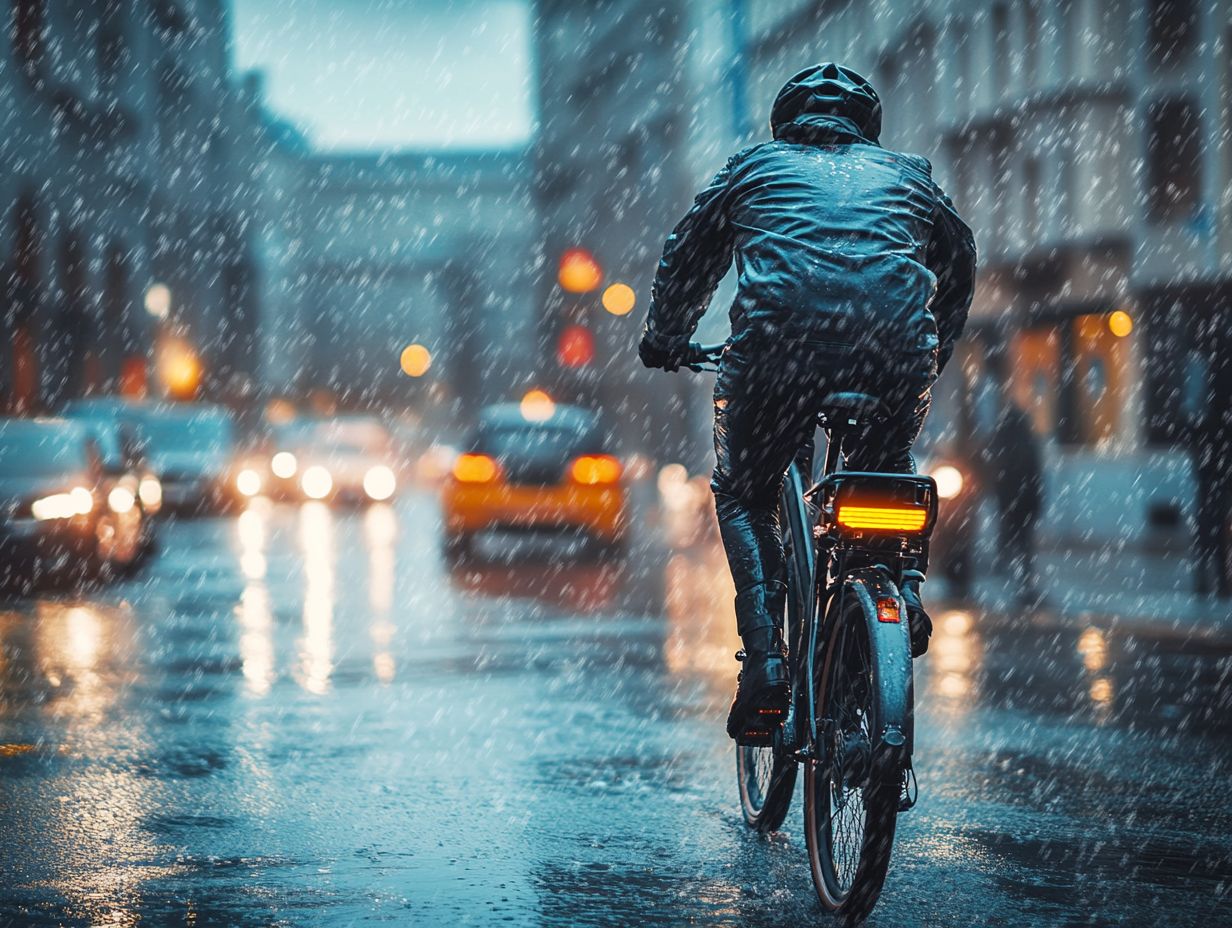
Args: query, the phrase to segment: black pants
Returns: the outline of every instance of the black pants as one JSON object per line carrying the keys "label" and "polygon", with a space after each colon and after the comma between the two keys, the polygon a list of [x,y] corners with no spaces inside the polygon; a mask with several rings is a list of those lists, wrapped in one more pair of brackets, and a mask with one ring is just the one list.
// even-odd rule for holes
{"label": "black pants", "polygon": [[1222,597],[1232,597],[1232,566],[1229,562],[1229,556],[1232,552],[1232,525],[1229,518],[1229,506],[1232,502],[1232,477],[1218,471],[1198,467],[1197,471],[1198,485],[1197,530],[1197,570],[1200,590],[1217,592]]}
{"label": "black pants", "polygon": [[788,344],[779,343],[756,352],[733,343],[723,355],[715,391],[715,445],[717,461],[712,482],[721,534],[738,593],[768,580],[784,580],[784,557],[778,511],[780,489],[788,466],[804,446],[811,447],[820,402],[832,391],[857,391],[880,397],[893,413],[888,421],[847,442],[847,464],[850,469],[903,473],[915,472],[911,450],[929,408],[931,386],[936,377],[936,352],[888,354],[823,342],[800,341]]}

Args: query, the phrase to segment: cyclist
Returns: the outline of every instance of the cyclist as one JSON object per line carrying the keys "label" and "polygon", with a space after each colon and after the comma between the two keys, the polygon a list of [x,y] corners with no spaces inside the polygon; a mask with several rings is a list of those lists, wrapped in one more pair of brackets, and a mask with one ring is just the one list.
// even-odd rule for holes
{"label": "cyclist", "polygon": [[[722,357],[714,398],[716,466],[712,483],[723,542],[737,591],[735,605],[744,661],[726,728],[736,739],[761,710],[785,710],[790,693],[782,630],[786,588],[777,499],[786,468],[813,434],[819,401],[833,390],[877,395],[890,414],[852,445],[850,469],[907,473],[915,471],[910,451],[928,409],[931,386],[951,356],[966,319],[974,287],[975,249],[971,232],[933,180],[928,160],[879,147],[882,105],[870,83],[851,69],[827,62],[803,70],[789,80],[774,100],[770,122],[773,140],[737,153],[702,192],[665,243],[638,354],[646,366],[675,371],[689,355],[691,335],[735,255],[739,288],[730,312],[733,333]],[[932,625],[920,599],[920,576],[903,583],[914,656],[925,652]]]}

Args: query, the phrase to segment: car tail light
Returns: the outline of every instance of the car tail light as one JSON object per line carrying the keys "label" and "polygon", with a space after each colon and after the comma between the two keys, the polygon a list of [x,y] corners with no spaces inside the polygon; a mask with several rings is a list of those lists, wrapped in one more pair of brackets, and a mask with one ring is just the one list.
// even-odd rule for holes
{"label": "car tail light", "polygon": [[845,528],[864,531],[909,532],[921,532],[927,524],[928,510],[922,506],[880,505],[861,505],[849,503],[841,503],[837,506],[836,519],[839,525]]}
{"label": "car tail light", "polygon": [[499,466],[494,458],[485,454],[470,453],[461,455],[456,459],[453,469],[453,476],[459,483],[490,483],[498,479],[500,471]]}
{"label": "car tail light", "polygon": [[606,485],[618,482],[622,474],[622,466],[618,459],[610,455],[584,455],[575,459],[570,465],[569,474],[572,480],[577,483],[587,485]]}

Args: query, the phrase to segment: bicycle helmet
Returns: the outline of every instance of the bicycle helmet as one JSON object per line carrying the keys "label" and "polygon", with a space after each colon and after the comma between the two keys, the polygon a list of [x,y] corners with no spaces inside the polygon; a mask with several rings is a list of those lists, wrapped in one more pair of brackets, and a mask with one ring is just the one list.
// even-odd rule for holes
{"label": "bicycle helmet", "polygon": [[864,137],[873,142],[877,142],[881,130],[882,118],[881,101],[871,84],[856,71],[831,62],[811,66],[794,75],[778,93],[771,110],[770,127],[776,139],[783,127],[805,116],[837,116],[850,120]]}

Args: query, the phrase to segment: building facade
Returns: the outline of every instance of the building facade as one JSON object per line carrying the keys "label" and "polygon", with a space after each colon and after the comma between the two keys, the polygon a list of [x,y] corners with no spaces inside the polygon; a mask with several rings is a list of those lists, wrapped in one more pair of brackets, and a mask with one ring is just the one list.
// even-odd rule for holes
{"label": "building facade", "polygon": [[[765,139],[770,102],[786,77],[813,62],[837,59],[868,75],[885,104],[884,144],[925,155],[975,231],[981,257],[977,293],[964,346],[942,380],[926,446],[968,446],[984,437],[1007,396],[1028,410],[1049,459],[1047,532],[1075,540],[1174,543],[1190,538],[1196,498],[1189,443],[1209,398],[1231,389],[1232,351],[1226,334],[1232,327],[1232,4],[1181,0],[911,0],[850,3],[833,0],[697,0],[692,10],[695,41],[685,66],[701,70],[724,48],[727,65],[709,68],[712,86],[729,92],[729,147]],[[697,182],[722,163],[710,154],[722,115],[701,103],[691,137]]]}
{"label": "building facade", "polygon": [[[533,315],[533,222],[527,154],[519,151],[337,155],[308,153],[299,159],[287,222],[270,227],[283,243],[284,289],[273,288],[267,299],[288,304],[282,331],[273,328],[265,352],[270,370],[284,358],[297,359],[297,369],[282,374],[284,391],[322,390],[344,405],[434,401],[466,415],[484,402],[515,398],[532,380],[536,320]],[[400,352],[409,344],[421,344],[431,353],[431,366],[421,378],[407,378],[399,367]]]}
{"label": "building facade", "polygon": [[[9,412],[48,410],[66,398],[107,389],[136,395],[163,390],[156,367],[163,348],[192,353],[206,392],[221,393],[248,382],[253,373],[257,274],[251,250],[251,233],[238,202],[243,167],[235,152],[242,135],[229,71],[224,0],[164,0],[138,5],[108,0],[72,5],[36,0],[14,0],[0,60],[0,150],[6,170],[0,181],[0,255],[4,268],[3,313],[0,317],[0,400]],[[147,295],[155,283],[162,288],[146,311]]]}
{"label": "building facade", "polygon": [[[667,233],[688,207],[695,189],[688,134],[696,93],[691,87],[692,73],[681,68],[690,42],[692,9],[686,0],[665,3],[634,0],[588,3],[542,0],[534,5],[539,120],[534,150],[536,206],[539,220],[540,270],[536,291],[540,310],[538,360],[541,382],[556,394],[605,410],[611,429],[625,450],[647,450],[663,458],[700,464],[693,424],[707,388],[696,378],[645,371],[637,360],[636,347],[659,251]],[[572,290],[562,286],[561,259],[581,253],[599,273]],[[613,284],[631,287],[636,297],[633,309],[617,314],[605,309],[604,294]]]}

